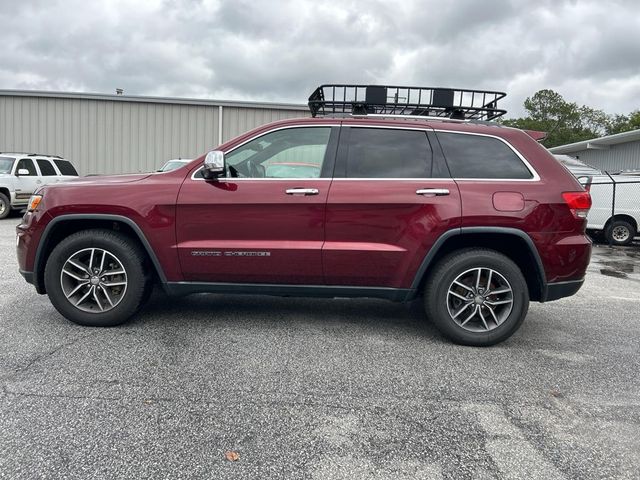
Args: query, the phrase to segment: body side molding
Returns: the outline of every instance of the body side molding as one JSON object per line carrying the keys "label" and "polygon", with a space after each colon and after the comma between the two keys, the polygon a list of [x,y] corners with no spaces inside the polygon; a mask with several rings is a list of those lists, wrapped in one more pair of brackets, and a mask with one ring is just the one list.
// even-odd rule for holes
{"label": "body side molding", "polygon": [[167,293],[171,295],[187,295],[193,293],[219,293],[282,296],[310,297],[331,298],[336,297],[359,298],[379,298],[399,302],[403,302],[412,297],[413,291],[409,289],[402,289],[382,287],[359,287],[315,285],[298,285],[247,283],[185,282],[170,282],[165,285]]}

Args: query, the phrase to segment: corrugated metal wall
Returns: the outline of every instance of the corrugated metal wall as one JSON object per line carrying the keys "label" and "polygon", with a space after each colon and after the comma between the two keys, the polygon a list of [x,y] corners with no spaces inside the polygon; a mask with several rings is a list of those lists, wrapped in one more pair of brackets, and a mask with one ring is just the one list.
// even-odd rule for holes
{"label": "corrugated metal wall", "polygon": [[0,95],[0,151],[17,151],[59,155],[71,160],[82,175],[151,171],[157,169],[167,160],[173,158],[192,158],[214,148],[222,142],[260,125],[277,120],[309,115],[303,110],[263,106],[223,106],[222,139],[218,138],[219,109],[217,104],[153,103],[155,102],[81,98],[25,96],[21,95]]}
{"label": "corrugated metal wall", "polygon": [[640,169],[640,142],[636,141],[612,146],[606,150],[591,149],[569,154],[572,156],[578,156],[580,160],[601,170],[613,172],[623,170],[635,170]]}

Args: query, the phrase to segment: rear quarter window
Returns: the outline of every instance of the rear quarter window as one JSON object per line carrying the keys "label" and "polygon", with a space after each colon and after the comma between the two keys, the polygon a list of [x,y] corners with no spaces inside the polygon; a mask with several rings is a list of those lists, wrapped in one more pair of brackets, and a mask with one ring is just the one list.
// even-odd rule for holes
{"label": "rear quarter window", "polygon": [[68,176],[78,176],[77,172],[73,165],[69,161],[63,160],[54,160],[54,162],[60,171],[61,175]]}
{"label": "rear quarter window", "polygon": [[453,178],[502,179],[530,179],[534,176],[513,149],[504,142],[496,138],[469,134],[437,132],[437,135]]}

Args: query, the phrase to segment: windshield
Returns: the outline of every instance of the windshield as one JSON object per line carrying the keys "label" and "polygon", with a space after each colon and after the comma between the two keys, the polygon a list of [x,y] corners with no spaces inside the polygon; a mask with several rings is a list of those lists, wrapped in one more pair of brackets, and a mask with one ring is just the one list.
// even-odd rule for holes
{"label": "windshield", "polygon": [[12,165],[13,167],[14,158],[8,157],[0,157],[0,174],[7,174],[11,173]]}

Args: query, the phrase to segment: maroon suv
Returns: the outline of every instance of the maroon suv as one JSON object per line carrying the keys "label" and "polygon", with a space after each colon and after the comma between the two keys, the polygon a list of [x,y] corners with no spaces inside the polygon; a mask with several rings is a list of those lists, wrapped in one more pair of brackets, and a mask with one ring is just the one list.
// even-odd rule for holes
{"label": "maroon suv", "polygon": [[470,345],[491,345],[513,335],[525,318],[530,300],[544,302],[572,295],[582,286],[592,246],[585,234],[585,217],[592,201],[579,182],[527,133],[488,121],[505,112],[495,106],[502,93],[422,88],[332,85],[319,87],[309,99],[313,118],[279,121],[256,129],[171,172],[89,178],[41,188],[31,199],[29,209],[17,229],[17,252],[21,274],[67,318],[85,326],[116,326],[140,310],[155,283],[171,296],[200,292],[336,297],[372,297],[404,302],[423,297],[427,317],[452,341]]}

